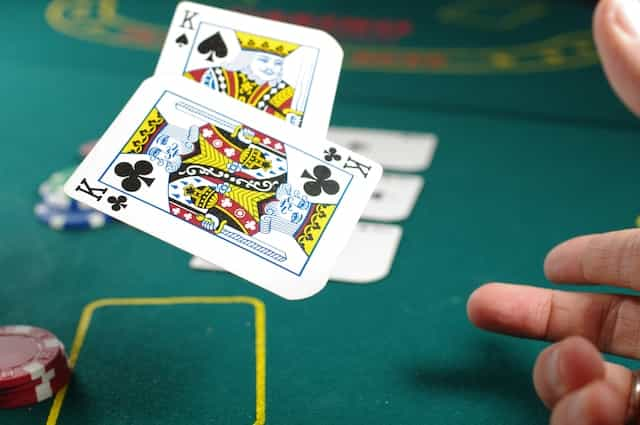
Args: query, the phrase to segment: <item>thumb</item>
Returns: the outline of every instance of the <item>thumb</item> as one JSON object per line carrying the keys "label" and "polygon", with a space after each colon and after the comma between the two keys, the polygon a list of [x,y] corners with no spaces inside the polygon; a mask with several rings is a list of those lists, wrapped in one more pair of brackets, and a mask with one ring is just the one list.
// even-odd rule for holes
{"label": "thumb", "polygon": [[625,105],[638,116],[640,116],[640,0],[601,0],[596,9],[593,22],[593,28],[596,45],[603,63],[605,72],[615,92]]}

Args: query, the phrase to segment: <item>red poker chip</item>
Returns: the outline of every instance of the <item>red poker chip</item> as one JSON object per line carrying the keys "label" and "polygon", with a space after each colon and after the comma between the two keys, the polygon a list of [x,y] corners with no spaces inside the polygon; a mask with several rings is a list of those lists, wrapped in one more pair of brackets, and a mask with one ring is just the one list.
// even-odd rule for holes
{"label": "red poker chip", "polygon": [[79,148],[79,152],[82,158],[86,157],[97,143],[97,140],[92,140],[82,144]]}
{"label": "red poker chip", "polygon": [[0,389],[6,389],[30,383],[43,376],[58,357],[59,353],[65,349],[62,343],[50,332],[39,328],[21,325],[0,327]]}
{"label": "red poker chip", "polygon": [[0,398],[8,396],[15,393],[31,389],[41,384],[45,381],[51,379],[51,370],[55,370],[54,375],[58,374],[62,371],[69,368],[68,360],[64,351],[60,350],[58,355],[47,367],[44,374],[40,377],[28,383],[16,386],[5,388],[0,388]]}
{"label": "red poker chip", "polygon": [[36,404],[51,398],[67,385],[70,381],[71,377],[71,370],[67,367],[66,358],[60,367],[53,368],[40,378],[40,382],[36,385],[22,387],[18,390],[0,394],[0,408],[15,408],[28,406]]}

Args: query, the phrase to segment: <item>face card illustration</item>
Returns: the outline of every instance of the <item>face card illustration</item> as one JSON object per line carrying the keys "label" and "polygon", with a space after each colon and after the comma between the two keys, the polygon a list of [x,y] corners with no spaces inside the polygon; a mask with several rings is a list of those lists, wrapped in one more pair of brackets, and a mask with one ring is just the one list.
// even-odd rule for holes
{"label": "face card illustration", "polygon": [[[331,273],[331,280],[344,283],[364,284],[377,282],[385,278],[390,273],[402,234],[402,226],[394,225],[359,222],[346,247],[343,251]],[[193,269],[207,271],[223,271],[222,268],[199,257],[192,257],[188,265]]]}
{"label": "face card illustration", "polygon": [[430,133],[418,133],[376,129],[344,127],[330,127],[328,135],[328,139],[381,163],[385,170],[392,170],[410,172],[420,172],[428,168],[431,163],[437,144],[437,137]]}
{"label": "face card illustration", "polygon": [[407,219],[411,213],[423,187],[423,177],[416,175],[409,175],[384,173],[381,179],[363,213],[362,219],[391,222],[400,221]]}
{"label": "face card illustration", "polygon": [[328,128],[343,55],[341,47],[331,36],[321,31],[188,2],[182,2],[177,6],[156,70],[156,75],[180,75],[197,82],[210,89],[252,106],[296,126],[313,130],[325,135]]}
{"label": "face card illustration", "polygon": [[324,286],[338,254],[346,243],[381,175],[381,166],[298,128],[281,124],[278,120],[220,94],[214,94],[194,83],[178,77],[154,77],[144,82],[93,150],[64,186],[68,195],[184,250],[213,262],[254,283],[289,299],[305,298],[318,291]]}

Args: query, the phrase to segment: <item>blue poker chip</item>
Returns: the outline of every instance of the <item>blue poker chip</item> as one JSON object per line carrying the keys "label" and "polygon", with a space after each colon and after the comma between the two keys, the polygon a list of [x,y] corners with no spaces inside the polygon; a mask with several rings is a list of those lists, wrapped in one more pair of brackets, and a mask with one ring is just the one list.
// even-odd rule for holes
{"label": "blue poker chip", "polygon": [[71,198],[66,195],[62,190],[58,192],[53,192],[42,196],[42,201],[51,207],[51,208],[66,211],[89,211],[93,210],[91,207],[81,202]]}
{"label": "blue poker chip", "polygon": [[53,173],[38,187],[38,191],[44,202],[53,208],[64,210],[76,211],[85,210],[92,210],[89,206],[73,199],[67,196],[64,192],[64,184],[72,174],[76,167],[69,167]]}
{"label": "blue poker chip", "polygon": [[39,202],[35,207],[34,212],[38,220],[46,224],[51,228],[55,230],[82,230],[102,228],[112,219],[109,216],[98,211],[90,209],[63,209],[52,206],[46,202]]}

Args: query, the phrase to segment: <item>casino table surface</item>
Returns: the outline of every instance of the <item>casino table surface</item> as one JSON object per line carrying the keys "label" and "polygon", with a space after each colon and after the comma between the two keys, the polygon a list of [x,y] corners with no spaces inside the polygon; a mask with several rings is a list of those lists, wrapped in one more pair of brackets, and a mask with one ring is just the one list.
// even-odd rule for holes
{"label": "casino table surface", "polygon": [[477,285],[494,280],[547,285],[541,265],[547,249],[573,235],[633,227],[640,210],[637,193],[640,126],[611,93],[596,57],[589,26],[593,2],[496,0],[301,2],[268,0],[222,1],[216,4],[324,28],[332,32],[345,48],[345,62],[331,124],[437,133],[440,142],[431,166],[422,173],[426,184],[410,218],[400,223],[405,231],[390,276],[372,285],[331,283],[319,294],[305,301],[288,302],[226,273],[196,272],[188,268],[189,255],[120,223],[93,232],[56,232],[37,222],[32,211],[37,200],[36,187],[53,171],[78,163],[77,146],[103,132],[142,79],[150,75],[176,2],[119,0],[16,0],[3,3],[2,106],[3,163],[1,167],[0,250],[0,324],[23,323],[51,329],[66,345],[75,366],[75,377],[66,391],[50,401],[25,409],[0,411],[0,424],[22,425],[167,424],[546,424],[547,413],[532,389],[530,373],[536,354],[546,344],[487,333],[474,328],[466,319],[465,300]]}

